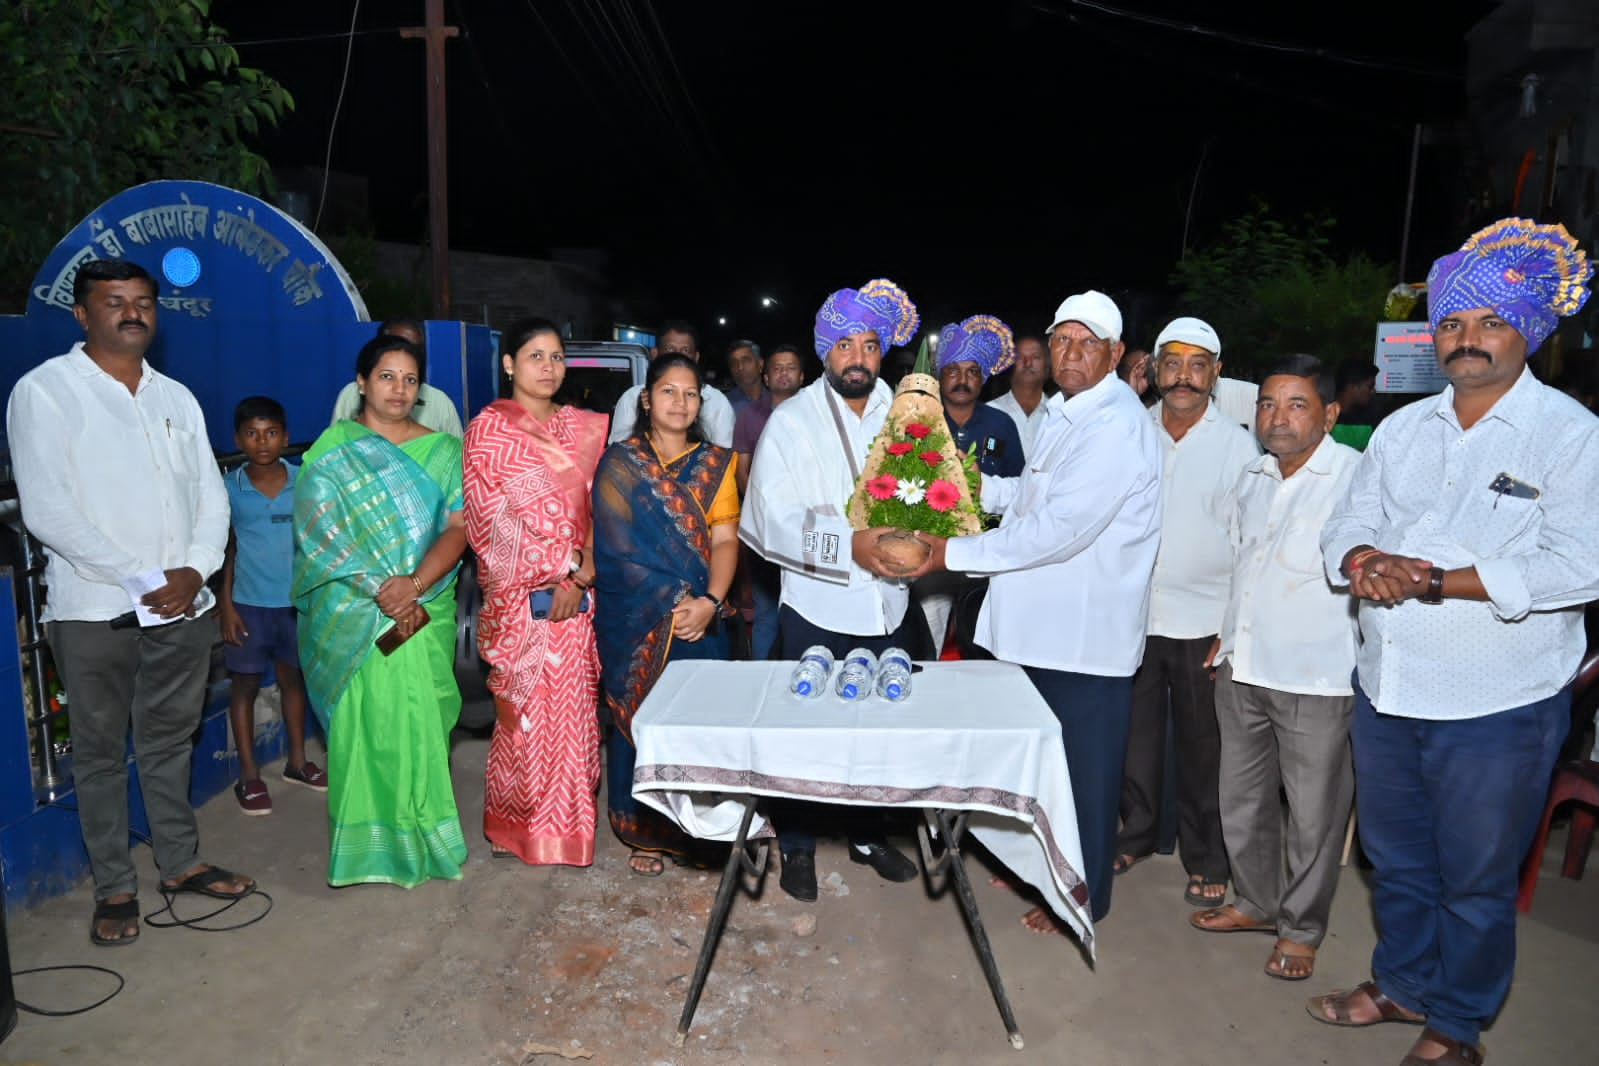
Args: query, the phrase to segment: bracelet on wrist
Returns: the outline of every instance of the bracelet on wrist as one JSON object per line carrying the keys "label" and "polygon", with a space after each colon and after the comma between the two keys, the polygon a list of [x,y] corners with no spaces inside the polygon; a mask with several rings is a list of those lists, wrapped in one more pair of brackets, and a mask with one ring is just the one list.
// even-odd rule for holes
{"label": "bracelet on wrist", "polygon": [[425,589],[416,572],[409,575],[418,597],[424,593]]}
{"label": "bracelet on wrist", "polygon": [[1427,591],[1420,598],[1421,602],[1430,605],[1440,605],[1443,601],[1443,588],[1445,572],[1441,567],[1435,566],[1431,568]]}

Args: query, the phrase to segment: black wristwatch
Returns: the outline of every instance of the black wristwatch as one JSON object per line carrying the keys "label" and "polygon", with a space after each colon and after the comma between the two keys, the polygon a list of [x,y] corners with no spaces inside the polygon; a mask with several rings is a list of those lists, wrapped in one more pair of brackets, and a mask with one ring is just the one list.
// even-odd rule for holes
{"label": "black wristwatch", "polygon": [[719,613],[723,605],[723,600],[712,594],[707,590],[702,596],[711,601],[713,605],[713,610]]}
{"label": "black wristwatch", "polygon": [[1422,603],[1432,605],[1440,605],[1443,601],[1443,588],[1445,571],[1440,567],[1435,566],[1431,568],[1427,591],[1419,598]]}

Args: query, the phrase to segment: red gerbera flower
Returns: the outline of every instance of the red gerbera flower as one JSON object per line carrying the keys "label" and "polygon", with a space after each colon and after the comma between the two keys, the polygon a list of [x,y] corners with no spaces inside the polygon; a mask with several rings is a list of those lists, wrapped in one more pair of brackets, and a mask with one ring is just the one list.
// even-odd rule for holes
{"label": "red gerbera flower", "polygon": [[888,453],[897,456],[908,454],[915,446],[909,442],[895,442],[888,445],[886,449]]}
{"label": "red gerbera flower", "polygon": [[920,454],[920,458],[930,466],[935,467],[939,465],[943,460],[943,456],[941,452],[934,450],[929,450]]}
{"label": "red gerbera flower", "polygon": [[884,474],[867,482],[867,489],[871,496],[878,500],[886,500],[893,497],[898,487],[898,479],[891,475]]}
{"label": "red gerbera flower", "polygon": [[905,427],[905,433],[909,436],[915,439],[920,440],[926,437],[931,431],[931,427],[922,423],[917,422],[909,424]]}
{"label": "red gerbera flower", "polygon": [[950,481],[942,479],[936,479],[929,486],[926,493],[926,501],[930,507],[939,512],[947,512],[959,502],[960,497],[958,488]]}

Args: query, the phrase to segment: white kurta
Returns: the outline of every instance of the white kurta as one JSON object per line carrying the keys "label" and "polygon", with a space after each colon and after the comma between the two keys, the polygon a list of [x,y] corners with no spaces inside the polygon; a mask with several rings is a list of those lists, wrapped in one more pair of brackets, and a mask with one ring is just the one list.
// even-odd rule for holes
{"label": "white kurta", "polygon": [[949,540],[945,560],[949,570],[992,578],[977,624],[976,641],[1002,660],[1023,665],[1109,677],[1130,677],[1142,662],[1149,603],[1150,578],[1160,538],[1159,517],[1161,458],[1155,428],[1138,398],[1113,375],[1072,398],[1060,393],[1046,402],[1047,414],[1026,469],[1019,478],[984,477],[982,499],[985,509],[1004,514],[999,529]]}
{"label": "white kurta", "polygon": [[823,377],[774,410],[758,442],[740,521],[740,538],[754,550],[782,568],[781,601],[814,625],[833,632],[867,636],[892,633],[902,621],[908,602],[908,585],[881,579],[853,562],[852,530],[845,511],[856,480],[838,430],[838,420],[842,420],[857,469],[863,468],[869,447],[884,423],[893,397],[890,388],[879,380],[862,416],[856,416]]}

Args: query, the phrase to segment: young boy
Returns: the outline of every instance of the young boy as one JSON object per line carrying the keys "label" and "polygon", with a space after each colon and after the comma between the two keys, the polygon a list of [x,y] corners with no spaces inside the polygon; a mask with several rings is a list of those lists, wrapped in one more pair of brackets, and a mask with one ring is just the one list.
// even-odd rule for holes
{"label": "young boy", "polygon": [[231,680],[230,719],[240,762],[240,779],[233,790],[244,814],[256,816],[272,814],[272,801],[256,765],[254,746],[254,702],[267,664],[275,665],[289,750],[282,778],[321,792],[327,788],[325,771],[305,759],[304,740],[307,700],[298,660],[296,613],[289,600],[294,550],[292,524],[296,468],[280,458],[287,443],[286,414],[280,402],[257,395],[240,401],[235,412],[235,439],[247,462],[224,477],[231,508],[231,529],[225,557],[220,605],[226,664]]}

